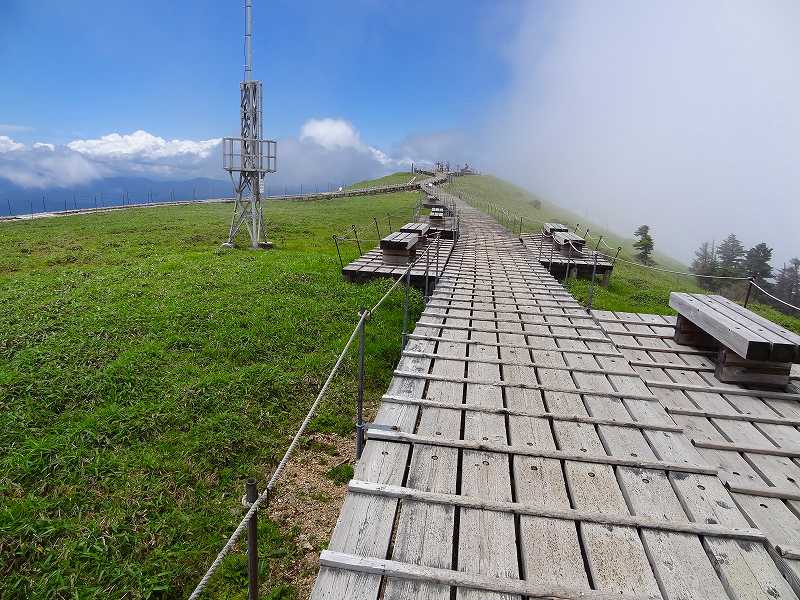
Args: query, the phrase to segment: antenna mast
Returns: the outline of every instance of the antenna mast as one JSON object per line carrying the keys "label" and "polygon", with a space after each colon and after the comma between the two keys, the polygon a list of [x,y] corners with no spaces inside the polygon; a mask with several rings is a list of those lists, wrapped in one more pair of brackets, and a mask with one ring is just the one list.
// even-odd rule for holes
{"label": "antenna mast", "polygon": [[252,80],[252,48],[253,26],[252,10],[253,0],[245,0],[245,67],[244,80],[240,85],[240,138],[223,138],[223,167],[230,175],[236,195],[233,216],[227,241],[222,245],[226,247],[234,247],[236,237],[243,225],[248,231],[252,248],[268,248],[272,246],[263,239],[264,229],[261,189],[265,174],[276,172],[276,141],[263,139],[262,108],[262,82]]}

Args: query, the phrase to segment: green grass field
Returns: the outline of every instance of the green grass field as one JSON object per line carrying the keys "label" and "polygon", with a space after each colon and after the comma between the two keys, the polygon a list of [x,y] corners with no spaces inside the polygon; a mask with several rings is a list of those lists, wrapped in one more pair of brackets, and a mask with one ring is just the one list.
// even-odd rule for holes
{"label": "green grass field", "polygon": [[[573,227],[580,222],[582,231],[588,226],[594,241],[586,244],[594,249],[598,236],[602,235],[607,243],[614,248],[622,246],[622,258],[630,260],[634,253],[631,240],[594,224],[531,194],[509,183],[490,176],[468,176],[455,179],[453,184],[447,184],[451,191],[462,193],[462,197],[476,207],[484,210],[488,201],[505,208],[514,215],[510,228],[517,232],[519,225],[515,218],[523,217],[523,231],[540,231],[542,222],[557,221]],[[655,271],[636,264],[618,261],[615,265],[610,284],[607,288],[595,286],[593,308],[616,311],[661,314],[675,314],[668,304],[670,291],[708,293],[697,286],[694,276],[676,275]],[[763,304],[750,303],[749,308],[793,331],[800,333],[800,319],[789,316]],[[585,303],[588,299],[589,286],[587,281],[571,279],[565,285],[576,297]],[[655,258],[658,267],[687,272],[687,266],[656,251]],[[725,295],[740,302],[744,297],[747,283],[741,283],[723,290]],[[600,247],[601,251],[614,254],[610,250]],[[563,279],[563,274],[553,273],[559,279]],[[535,207],[537,199],[541,207]]]}
{"label": "green grass field", "polygon": [[[353,328],[359,306],[371,306],[389,286],[387,279],[362,286],[343,282],[331,235],[355,223],[373,229],[372,216],[411,215],[416,199],[415,193],[313,202],[269,202],[265,210],[274,251],[220,250],[233,206],[218,204],[140,209],[0,224],[0,431],[0,598],[185,598],[240,519],[244,478],[255,475],[262,485],[284,451]],[[403,299],[398,292],[368,324],[368,393],[374,399],[384,392],[399,354]],[[351,354],[311,430],[352,435],[356,381],[355,357]],[[274,565],[289,564],[298,555],[293,531],[260,519],[260,553]],[[241,551],[227,560],[206,597],[246,598],[246,561]],[[267,597],[294,598],[291,579],[277,577]],[[341,248],[346,262],[358,254],[352,244]],[[414,294],[414,315],[422,308],[418,294]]]}

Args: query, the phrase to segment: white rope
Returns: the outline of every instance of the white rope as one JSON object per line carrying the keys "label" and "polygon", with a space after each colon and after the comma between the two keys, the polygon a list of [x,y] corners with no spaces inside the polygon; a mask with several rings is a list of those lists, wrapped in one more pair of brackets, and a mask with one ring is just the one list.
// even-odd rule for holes
{"label": "white rope", "polygon": [[[716,279],[748,281],[749,277],[720,276],[710,275],[705,275],[689,272],[684,272],[656,267],[618,257],[616,258],[602,252],[595,250],[594,253],[601,255],[609,259],[619,261],[637,266],[656,271],[679,275],[683,275],[691,277],[696,277]],[[568,240],[569,245],[578,253],[585,257],[591,257],[589,253],[575,247],[572,242]]]}
{"label": "white rope", "polygon": [[795,306],[779,298],[768,292],[761,287],[757,284],[751,280],[751,284],[758,289],[763,293],[773,299],[795,310],[800,311],[800,307]]}
{"label": "white rope", "polygon": [[259,506],[268,498],[269,493],[276,483],[305,430],[313,417],[333,378],[339,369],[348,350],[355,338],[363,322],[370,314],[366,310],[361,316],[355,328],[323,386],[291,443],[264,490],[258,498],[251,506],[225,545],[218,554],[190,596],[188,600],[196,600],[204,590],[211,578],[240,537],[246,528],[248,523],[257,511]]}

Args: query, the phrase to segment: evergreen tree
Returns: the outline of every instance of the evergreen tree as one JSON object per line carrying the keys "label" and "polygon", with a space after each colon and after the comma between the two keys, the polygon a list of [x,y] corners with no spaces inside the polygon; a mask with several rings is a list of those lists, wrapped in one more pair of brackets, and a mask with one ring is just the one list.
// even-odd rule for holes
{"label": "evergreen tree", "polygon": [[639,238],[632,246],[639,251],[635,256],[638,261],[644,264],[655,264],[651,257],[654,247],[654,242],[649,232],[650,229],[648,225],[641,225],[634,233],[634,237]]}
{"label": "evergreen tree", "polygon": [[721,243],[717,251],[717,255],[719,264],[719,275],[729,277],[740,277],[744,276],[743,261],[746,253],[742,244],[738,239],[735,234],[732,233]]}
{"label": "evergreen tree", "polygon": [[773,250],[764,243],[759,243],[747,251],[742,264],[745,275],[753,278],[755,282],[762,287],[768,287],[768,280],[773,277],[772,268],[770,264]]}
{"label": "evergreen tree", "polygon": [[[698,275],[703,275],[710,276],[717,275],[718,265],[714,250],[708,242],[703,242],[699,248],[695,252],[695,258],[691,265],[690,270]],[[704,277],[697,277],[697,282],[700,287],[707,289],[714,289],[714,280]]]}
{"label": "evergreen tree", "polygon": [[[780,269],[775,279],[775,295],[787,302],[796,306],[800,306],[800,259],[794,258],[789,261],[789,264]],[[783,305],[777,304],[775,306],[786,312],[792,312]]]}

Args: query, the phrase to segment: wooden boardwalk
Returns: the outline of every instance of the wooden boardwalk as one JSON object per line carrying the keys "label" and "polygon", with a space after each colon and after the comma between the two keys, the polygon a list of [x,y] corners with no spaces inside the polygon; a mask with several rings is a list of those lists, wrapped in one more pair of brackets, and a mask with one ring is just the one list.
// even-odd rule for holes
{"label": "wooden boardwalk", "polygon": [[593,267],[598,278],[606,277],[613,269],[613,264],[603,256],[598,255],[596,265],[591,255],[592,251],[589,247],[583,251],[589,256],[575,257],[566,257],[553,243],[552,238],[542,233],[525,233],[520,236],[520,240],[534,258],[543,265],[545,269],[555,277],[562,280],[566,277],[568,268],[571,275],[581,278],[590,278]]}
{"label": "wooden boardwalk", "polygon": [[[666,320],[655,326],[630,324],[615,314],[598,323],[513,236],[484,214],[462,205],[462,233],[399,363],[374,421],[385,428],[371,430],[318,575],[313,600],[439,599],[484,600],[535,598],[641,598],[694,599],[795,598],[795,592],[779,570],[788,561],[775,553],[781,523],[796,523],[797,506],[789,499],[731,495],[723,480],[752,483],[754,473],[764,485],[768,458],[792,463],[792,457],[750,452],[734,464],[718,457],[738,452],[696,447],[693,439],[735,440],[755,446],[756,440],[737,437],[742,423],[763,433],[761,444],[795,449],[797,428],[728,420],[732,433],[723,437],[715,423],[696,428],[688,419],[708,418],[674,414],[666,396],[695,393],[651,386],[646,381],[680,376],[689,383],[708,376],[703,370],[661,368],[660,364],[674,359],[704,370],[707,357],[693,352],[670,359],[645,348],[668,346]],[[775,405],[770,399],[770,414],[800,410],[788,400]],[[756,521],[760,502],[783,512],[776,524],[768,509]],[[794,549],[797,527],[779,539]],[[753,402],[766,402],[756,398],[742,409],[764,414]],[[649,330],[637,336],[622,331],[632,326]],[[724,411],[719,403],[710,402],[703,410]]]}
{"label": "wooden boardwalk", "polygon": [[[395,265],[385,264],[383,258],[383,251],[378,247],[368,252],[347,265],[342,270],[343,275],[348,281],[362,282],[381,277],[397,278],[406,271],[408,265]],[[424,254],[426,246],[420,247],[417,251],[417,256],[425,256],[411,270],[411,284],[423,289],[426,273],[431,282],[440,277],[443,272],[454,246],[453,241],[443,239],[438,242],[438,252],[436,239],[431,239],[428,243],[432,245],[429,256]]]}

